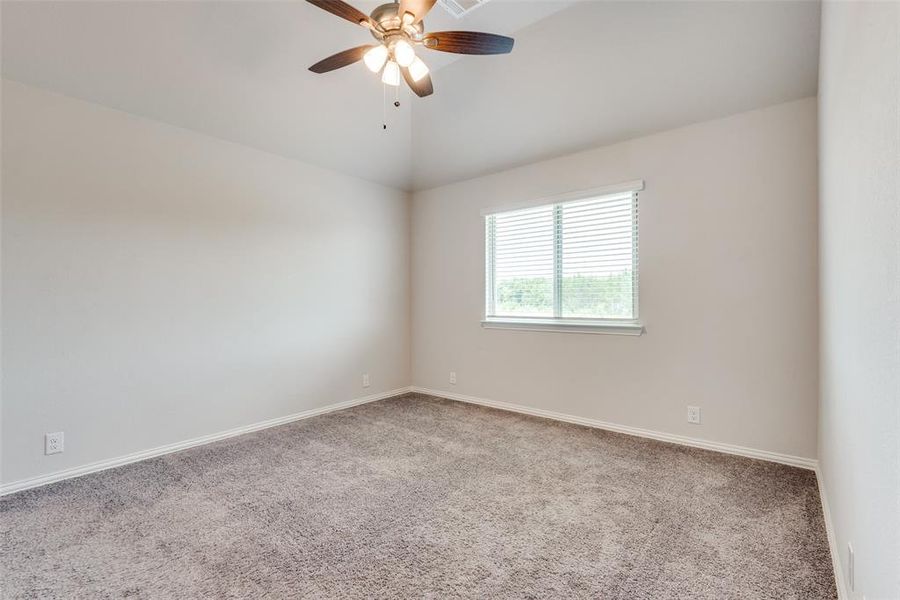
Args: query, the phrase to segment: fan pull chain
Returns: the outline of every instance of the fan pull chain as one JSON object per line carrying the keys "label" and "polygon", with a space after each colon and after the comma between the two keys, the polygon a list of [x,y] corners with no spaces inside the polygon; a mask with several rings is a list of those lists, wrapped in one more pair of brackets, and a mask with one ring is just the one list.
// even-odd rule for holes
{"label": "fan pull chain", "polygon": [[[387,91],[388,85],[383,83],[383,101],[382,105],[383,111],[383,130],[387,130]],[[400,86],[395,86],[395,99],[393,104],[396,108],[400,108],[401,104],[399,98]]]}

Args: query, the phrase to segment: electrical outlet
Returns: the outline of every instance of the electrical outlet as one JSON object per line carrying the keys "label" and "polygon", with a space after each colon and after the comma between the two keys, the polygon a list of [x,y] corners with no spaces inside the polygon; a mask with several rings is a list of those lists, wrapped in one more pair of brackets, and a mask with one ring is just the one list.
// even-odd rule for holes
{"label": "electrical outlet", "polygon": [[362,375],[362,385],[365,389],[366,388],[370,386],[370,376],[367,372]]}
{"label": "electrical outlet", "polygon": [[54,433],[45,433],[45,455],[50,455],[64,452],[64,432],[56,432]]}
{"label": "electrical outlet", "polygon": [[689,423],[696,424],[701,424],[701,411],[700,407],[694,406],[687,406],[687,419]]}
{"label": "electrical outlet", "polygon": [[457,382],[457,376],[455,371],[451,371],[449,374],[449,383],[455,385]]}
{"label": "electrical outlet", "polygon": [[848,582],[851,593],[855,588],[855,566],[854,551],[852,545],[848,542]]}

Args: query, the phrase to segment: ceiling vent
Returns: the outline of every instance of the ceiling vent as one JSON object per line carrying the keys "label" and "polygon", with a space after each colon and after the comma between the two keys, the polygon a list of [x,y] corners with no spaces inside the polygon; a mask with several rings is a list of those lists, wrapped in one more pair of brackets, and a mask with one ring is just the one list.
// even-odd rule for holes
{"label": "ceiling vent", "polygon": [[458,19],[462,19],[466,15],[489,1],[490,0],[438,0],[438,3],[451,14]]}

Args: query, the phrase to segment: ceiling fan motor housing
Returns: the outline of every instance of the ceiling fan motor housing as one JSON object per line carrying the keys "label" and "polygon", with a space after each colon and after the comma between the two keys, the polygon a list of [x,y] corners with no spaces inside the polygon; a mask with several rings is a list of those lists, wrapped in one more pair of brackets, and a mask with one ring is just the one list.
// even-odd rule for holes
{"label": "ceiling fan motor housing", "polygon": [[413,42],[420,42],[424,34],[424,20],[414,24],[404,24],[399,13],[399,4],[394,2],[381,5],[373,10],[370,17],[380,28],[384,33],[375,30],[371,30],[372,36],[388,45],[400,39],[406,39]]}

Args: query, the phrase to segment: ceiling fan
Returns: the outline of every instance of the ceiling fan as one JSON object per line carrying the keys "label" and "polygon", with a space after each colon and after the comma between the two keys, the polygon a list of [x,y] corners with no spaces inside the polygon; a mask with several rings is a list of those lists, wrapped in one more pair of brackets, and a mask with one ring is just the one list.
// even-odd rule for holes
{"label": "ceiling fan", "polygon": [[379,43],[372,45],[363,45],[340,52],[311,66],[308,70],[319,74],[329,72],[363,60],[367,68],[375,73],[381,73],[383,83],[398,87],[402,76],[412,91],[422,98],[433,93],[433,86],[427,65],[416,55],[415,47],[419,46],[432,50],[452,53],[478,55],[505,54],[512,51],[514,43],[513,38],[489,33],[463,31],[425,32],[423,19],[438,0],[401,0],[379,6],[369,16],[340,0],[306,0],[312,4],[331,13],[368,29]]}

